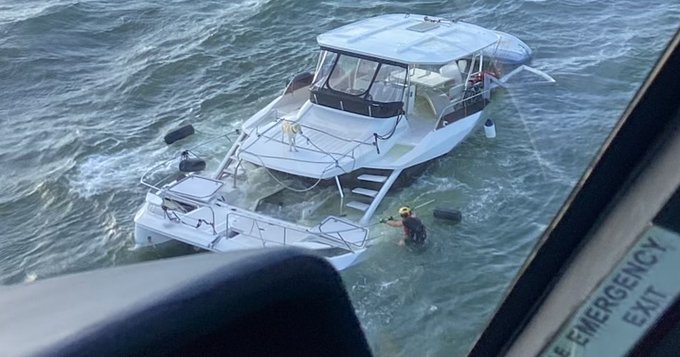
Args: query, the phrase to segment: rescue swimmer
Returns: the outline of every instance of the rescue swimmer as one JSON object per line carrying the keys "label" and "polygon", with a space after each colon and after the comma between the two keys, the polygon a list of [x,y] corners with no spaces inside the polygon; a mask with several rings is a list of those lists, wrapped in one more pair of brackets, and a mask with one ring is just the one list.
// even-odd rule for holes
{"label": "rescue swimmer", "polygon": [[405,245],[412,248],[421,248],[425,246],[427,235],[426,229],[421,220],[415,216],[415,214],[411,208],[405,206],[399,209],[399,214],[402,220],[394,220],[391,216],[387,219],[382,219],[379,221],[393,227],[402,227],[404,231],[404,237],[399,242],[400,247]]}

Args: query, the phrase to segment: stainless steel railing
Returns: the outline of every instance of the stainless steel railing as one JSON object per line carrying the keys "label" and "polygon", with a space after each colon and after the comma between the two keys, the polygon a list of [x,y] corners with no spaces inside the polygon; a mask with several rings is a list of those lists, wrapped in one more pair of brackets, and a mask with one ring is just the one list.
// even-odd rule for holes
{"label": "stainless steel railing", "polygon": [[[266,220],[262,220],[259,215],[240,212],[231,212],[226,215],[226,230],[225,234],[221,234],[210,244],[213,246],[218,243],[220,239],[227,239],[229,232],[236,232],[245,236],[261,241],[263,248],[268,244],[273,244],[285,246],[289,244],[289,237],[296,235],[306,242],[314,242],[328,245],[332,247],[345,249],[352,252],[356,249],[363,248],[367,242],[368,230],[363,226],[352,224],[346,221],[342,221],[351,227],[347,229],[334,231],[324,231],[314,232],[308,228],[272,219]],[[268,239],[263,234],[267,227],[274,227],[280,231],[281,240]],[[239,216],[250,223],[246,223],[249,227],[245,230],[233,227],[230,218]],[[360,231],[364,238],[359,242],[352,242],[345,238],[344,234]],[[318,240],[309,239],[310,236]],[[330,217],[327,219],[334,219]]]}

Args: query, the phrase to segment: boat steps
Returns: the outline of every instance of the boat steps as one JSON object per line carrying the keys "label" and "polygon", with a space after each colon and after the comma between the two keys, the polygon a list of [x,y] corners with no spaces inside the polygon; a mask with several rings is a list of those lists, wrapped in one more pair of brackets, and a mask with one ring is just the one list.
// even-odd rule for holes
{"label": "boat steps", "polygon": [[361,211],[364,212],[368,209],[370,205],[369,204],[357,201],[351,201],[346,204],[347,207],[353,208]]}
{"label": "boat steps", "polygon": [[366,196],[373,198],[379,193],[377,192],[379,191],[361,187],[353,188],[351,192],[361,195]]}
{"label": "boat steps", "polygon": [[381,191],[387,182],[390,176],[377,173],[367,173],[358,176],[357,180],[364,183],[360,187],[356,187],[351,190],[352,193],[356,195],[356,200],[347,203],[346,206],[364,212],[375,209],[375,199],[379,196]]}
{"label": "boat steps", "polygon": [[357,177],[357,179],[361,181],[366,181],[379,183],[383,183],[387,180],[388,176],[376,175],[367,174],[363,174]]}
{"label": "boat steps", "polygon": [[238,155],[229,155],[228,158],[227,165],[226,163],[225,167],[218,177],[219,180],[229,177],[233,175],[233,172],[229,170],[230,167],[233,162],[238,162],[240,159]]}

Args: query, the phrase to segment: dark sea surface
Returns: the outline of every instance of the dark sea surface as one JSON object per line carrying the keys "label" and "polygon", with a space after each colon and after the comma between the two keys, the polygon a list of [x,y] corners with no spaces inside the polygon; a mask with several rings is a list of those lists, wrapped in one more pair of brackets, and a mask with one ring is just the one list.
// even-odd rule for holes
{"label": "dark sea surface", "polygon": [[[480,130],[447,156],[430,165],[411,187],[392,194],[379,208],[377,216],[392,215],[401,204],[437,201],[418,210],[430,231],[431,248],[420,255],[398,248],[399,231],[385,227],[375,228],[383,236],[364,262],[341,273],[375,356],[463,356],[492,313],[503,293],[663,50],[680,24],[680,1],[348,1],[257,0],[233,1],[31,1],[3,0],[0,6],[0,183],[0,285],[18,284],[70,273],[194,253],[193,249],[179,244],[133,251],[133,216],[144,200],[145,190],[138,179],[151,166],[178,153],[183,147],[195,146],[229,132],[278,95],[291,75],[314,68],[317,57],[315,35],[360,18],[394,12],[427,14],[459,19],[513,34],[524,40],[534,50],[533,66],[552,75],[558,84],[500,90],[484,115],[495,120],[499,137],[489,140]],[[194,125],[198,132],[178,146],[166,146],[161,139],[170,130],[186,122]],[[464,220],[456,226],[436,221],[431,214],[436,205],[462,210]],[[203,146],[204,152],[215,154],[208,164],[218,163],[227,143],[214,139]]]}

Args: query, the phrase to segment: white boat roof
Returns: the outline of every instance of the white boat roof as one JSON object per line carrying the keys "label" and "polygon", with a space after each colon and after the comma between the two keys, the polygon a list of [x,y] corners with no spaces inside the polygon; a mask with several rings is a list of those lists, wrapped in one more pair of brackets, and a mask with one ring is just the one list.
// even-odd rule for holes
{"label": "white boat roof", "polygon": [[388,14],[361,20],[338,28],[322,34],[316,38],[321,47],[344,51],[406,64],[443,64],[472,54],[496,43],[500,37],[496,32],[472,24],[421,15],[407,14]]}

